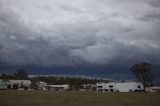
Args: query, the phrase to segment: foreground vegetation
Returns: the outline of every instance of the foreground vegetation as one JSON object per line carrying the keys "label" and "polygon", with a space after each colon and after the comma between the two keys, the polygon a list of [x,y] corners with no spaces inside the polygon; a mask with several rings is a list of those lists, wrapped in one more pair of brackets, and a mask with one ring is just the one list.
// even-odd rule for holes
{"label": "foreground vegetation", "polygon": [[67,91],[63,92],[47,91],[12,91],[6,90],[4,91],[0,91],[0,106],[159,106],[160,104],[160,99],[159,101],[160,95],[159,93],[114,93],[94,92],[71,92]]}

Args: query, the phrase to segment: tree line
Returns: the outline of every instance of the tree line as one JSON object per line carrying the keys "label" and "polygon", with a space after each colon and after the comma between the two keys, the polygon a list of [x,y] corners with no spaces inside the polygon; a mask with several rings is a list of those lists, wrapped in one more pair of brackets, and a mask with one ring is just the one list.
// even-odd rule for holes
{"label": "tree line", "polygon": [[29,78],[27,73],[25,69],[18,69],[13,75],[1,74],[0,79],[8,80],[9,79],[25,80],[31,80],[32,84],[31,85],[32,88],[37,88],[37,84],[36,83],[40,81],[45,82],[50,85],[54,85],[69,84],[70,88],[73,89],[71,88],[75,89],[79,89],[83,87],[82,86],[85,84],[96,84],[98,82],[108,82],[108,80],[98,79],[85,78],[79,77],[63,77],[51,76],[45,77],[39,76],[31,78]]}
{"label": "tree line", "polygon": [[32,86],[36,86],[36,82],[41,81],[45,82],[50,85],[58,85],[65,84],[69,84],[70,88],[73,89],[79,89],[83,88],[83,85],[86,84],[96,84],[98,82],[109,82],[108,80],[98,79],[93,79],[78,77],[79,78],[71,77],[52,77],[54,76],[48,77],[44,77],[38,76],[40,77],[29,78],[32,82]]}
{"label": "tree line", "polygon": [[0,79],[15,79],[24,80],[28,79],[28,74],[25,69],[18,69],[13,75],[2,73],[0,77]]}
{"label": "tree line", "polygon": [[[109,82],[109,81],[101,79],[92,79],[84,78],[78,77],[80,78],[68,77],[52,77],[54,76],[46,77],[42,77],[40,76],[32,78],[28,78],[28,75],[25,69],[18,69],[13,75],[1,74],[0,79],[18,79],[25,80],[27,79],[32,81],[32,86],[36,86],[36,82],[41,81],[43,81],[49,84],[69,84],[72,89],[72,87],[75,88],[81,88],[83,84],[96,84],[98,82]],[[153,79],[155,78],[153,72],[152,68],[150,63],[146,62],[140,62],[142,63],[137,63],[133,65],[132,65],[130,69],[132,73],[135,77],[138,82],[142,82],[142,83],[144,87],[144,91],[147,86],[151,86],[152,84]]]}

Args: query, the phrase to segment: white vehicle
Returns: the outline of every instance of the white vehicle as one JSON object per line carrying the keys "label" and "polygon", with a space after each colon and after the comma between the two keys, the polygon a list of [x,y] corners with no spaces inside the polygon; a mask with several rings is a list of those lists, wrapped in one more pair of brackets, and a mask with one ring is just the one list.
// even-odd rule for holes
{"label": "white vehicle", "polygon": [[24,90],[24,88],[19,88],[16,90]]}

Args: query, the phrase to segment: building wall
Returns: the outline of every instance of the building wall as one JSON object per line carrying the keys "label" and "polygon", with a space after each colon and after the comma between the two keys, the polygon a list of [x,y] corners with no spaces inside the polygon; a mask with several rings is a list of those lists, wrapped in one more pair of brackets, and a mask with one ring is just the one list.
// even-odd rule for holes
{"label": "building wall", "polygon": [[39,90],[46,90],[46,87],[47,83],[43,82],[38,82],[37,85]]}
{"label": "building wall", "polygon": [[127,83],[123,82],[125,83],[116,83],[116,89],[120,91],[118,92],[128,92],[138,90],[142,90],[143,88],[142,84],[141,83],[131,82],[125,82]]}
{"label": "building wall", "polygon": [[97,88],[97,91],[103,91],[105,88],[105,83],[98,83],[96,84]]}
{"label": "building wall", "polygon": [[47,85],[47,87],[51,90],[68,90],[69,89],[69,85]]}
{"label": "building wall", "polygon": [[120,92],[128,92],[138,90],[142,90],[143,88],[142,84],[141,83],[133,82],[123,82],[119,83],[115,82],[111,82],[107,83],[97,83],[97,91],[101,91],[112,92],[117,92],[115,91]]}
{"label": "building wall", "polygon": [[30,80],[9,80],[8,85],[12,88],[19,88],[23,86],[30,88],[31,82]]}
{"label": "building wall", "polygon": [[0,83],[0,90],[7,89],[7,84],[5,83]]}
{"label": "building wall", "polygon": [[160,86],[155,86],[151,87],[147,87],[146,90],[148,92],[160,92]]}

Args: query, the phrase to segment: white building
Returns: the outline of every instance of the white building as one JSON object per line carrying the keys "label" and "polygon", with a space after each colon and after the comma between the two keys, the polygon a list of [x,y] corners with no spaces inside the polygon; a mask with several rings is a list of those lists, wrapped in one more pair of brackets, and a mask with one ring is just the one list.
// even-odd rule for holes
{"label": "white building", "polygon": [[53,90],[57,91],[58,90],[68,90],[69,89],[69,85],[47,85],[47,87],[49,90]]}
{"label": "white building", "polygon": [[80,90],[83,91],[96,91],[96,84],[86,84],[82,85],[83,87],[84,88]]}
{"label": "white building", "polygon": [[38,89],[41,90],[46,90],[47,83],[43,82],[39,81],[41,82],[37,82]]}
{"label": "white building", "polygon": [[136,82],[110,82],[108,83],[97,83],[97,91],[101,91],[112,92],[127,92],[136,91],[143,90],[143,87],[142,83]]}
{"label": "white building", "polygon": [[4,90],[7,89],[7,82],[6,82],[2,80],[0,80],[0,90]]}
{"label": "white building", "polygon": [[160,92],[160,86],[155,86],[151,87],[147,87],[146,90],[148,92]]}
{"label": "white building", "polygon": [[5,80],[7,81],[3,80],[0,80],[0,89],[12,89],[25,88],[30,88],[31,82],[30,80]]}
{"label": "white building", "polygon": [[23,87],[30,88],[31,82],[30,80],[9,80],[7,86],[7,88],[16,89]]}

